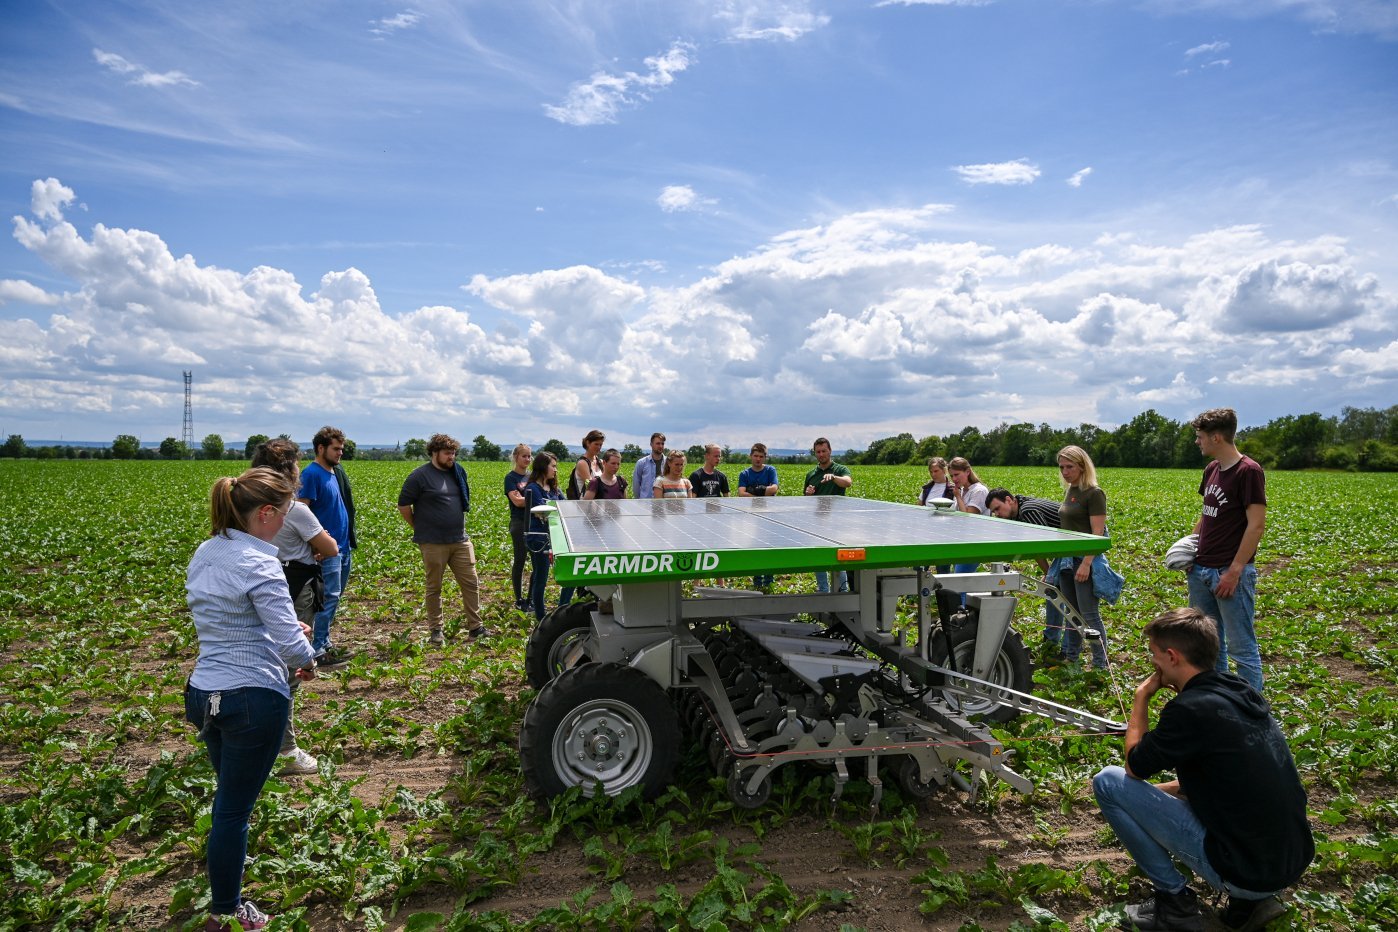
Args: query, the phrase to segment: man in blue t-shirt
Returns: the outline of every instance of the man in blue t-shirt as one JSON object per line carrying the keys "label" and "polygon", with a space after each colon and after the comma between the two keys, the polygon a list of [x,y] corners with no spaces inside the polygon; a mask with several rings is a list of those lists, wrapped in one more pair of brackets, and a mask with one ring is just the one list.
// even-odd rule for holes
{"label": "man in blue t-shirt", "polygon": [[329,670],[348,664],[351,654],[333,647],[329,638],[344,587],[348,580],[352,563],[351,521],[336,473],[344,452],[345,440],[343,431],[326,425],[312,439],[316,459],[301,472],[298,500],[308,505],[325,530],[336,542],[339,548],[338,556],[325,558],[320,564],[324,591],[322,607],[314,616],[312,627],[312,646],[320,666]]}
{"label": "man in blue t-shirt", "polygon": [[[768,452],[764,443],[753,443],[750,452],[751,466],[741,471],[738,478],[738,496],[744,498],[750,497],[759,498],[778,495],[778,478],[776,468],[766,463]],[[765,590],[774,583],[774,575],[760,575],[753,578],[754,588]]]}

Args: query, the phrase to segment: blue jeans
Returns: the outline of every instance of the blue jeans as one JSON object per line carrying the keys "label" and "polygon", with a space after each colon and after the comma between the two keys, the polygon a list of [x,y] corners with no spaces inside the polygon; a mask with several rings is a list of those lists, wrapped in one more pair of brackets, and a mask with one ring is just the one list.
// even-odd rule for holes
{"label": "blue jeans", "polygon": [[1062,615],[1053,603],[1045,601],[1045,643],[1054,646],[1061,646],[1064,638],[1064,620]]}
{"label": "blue jeans", "polygon": [[[816,591],[820,593],[830,593],[830,575],[828,571],[816,571],[815,575]],[[849,592],[848,576],[846,571],[839,571],[835,574],[837,578],[836,582],[839,592]]]}
{"label": "blue jeans", "polygon": [[1158,789],[1154,784],[1129,776],[1121,766],[1107,766],[1093,778],[1093,791],[1104,816],[1146,877],[1161,891],[1178,894],[1187,882],[1172,860],[1177,858],[1215,889],[1244,900],[1260,900],[1280,891],[1257,892],[1240,888],[1222,879],[1209,862],[1204,850],[1205,830],[1187,801]]}
{"label": "blue jeans", "polygon": [[[545,598],[551,565],[550,552],[545,550],[541,552],[531,552],[531,573],[529,589],[529,601],[537,620],[542,620],[546,613]],[[563,587],[560,594],[560,607],[571,603],[574,593],[574,587]]]}
{"label": "blue jeans", "polygon": [[[1060,572],[1059,587],[1064,596],[1078,611],[1088,628],[1097,631],[1100,637],[1090,639],[1094,667],[1101,669],[1108,667],[1105,627],[1100,615],[1099,602],[1094,590],[1091,578],[1079,583],[1075,578],[1076,569],[1082,564],[1082,558],[1073,558],[1073,569],[1065,569]],[[1078,659],[1081,653],[1083,637],[1076,629],[1066,628],[1063,633],[1063,654],[1070,662]]]}
{"label": "blue jeans", "polygon": [[352,550],[346,547],[337,556],[324,559],[320,564],[323,587],[323,602],[321,610],[316,613],[313,620],[312,649],[318,653],[330,646],[330,630],[334,620],[343,590],[348,581],[352,563]]}
{"label": "blue jeans", "polygon": [[[207,867],[211,890],[210,912],[217,914],[234,913],[241,901],[241,888],[250,815],[277,758],[290,712],[290,700],[273,690],[254,686],[211,692],[188,686],[185,693],[186,719],[198,728],[217,779],[207,851]],[[211,698],[219,696],[218,714],[211,716]]]}
{"label": "blue jeans", "polygon": [[1264,686],[1259,647],[1254,626],[1255,598],[1257,572],[1254,565],[1247,564],[1232,596],[1220,599],[1213,593],[1223,570],[1195,565],[1187,575],[1190,606],[1212,617],[1218,626],[1220,649],[1216,670],[1227,673],[1229,656],[1234,660],[1237,674],[1260,692]]}

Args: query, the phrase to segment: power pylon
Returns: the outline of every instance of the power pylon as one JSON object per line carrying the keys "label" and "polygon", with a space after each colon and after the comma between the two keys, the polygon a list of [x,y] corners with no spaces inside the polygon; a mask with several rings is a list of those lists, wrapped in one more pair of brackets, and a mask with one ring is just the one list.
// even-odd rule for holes
{"label": "power pylon", "polygon": [[182,441],[188,458],[194,456],[194,434],[192,414],[192,371],[185,370],[183,374],[184,388],[184,406],[182,436]]}

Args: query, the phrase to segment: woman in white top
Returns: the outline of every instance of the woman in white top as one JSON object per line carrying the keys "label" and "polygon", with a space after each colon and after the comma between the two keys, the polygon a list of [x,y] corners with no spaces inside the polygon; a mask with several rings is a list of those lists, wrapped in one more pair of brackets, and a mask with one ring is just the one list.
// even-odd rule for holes
{"label": "woman in white top", "polygon": [[[949,470],[952,482],[952,490],[958,511],[974,514],[985,514],[987,510],[986,501],[989,490],[979,479],[968,460],[963,457],[954,457],[949,464]],[[980,564],[975,563],[953,565],[956,573],[974,572]]]}
{"label": "woman in white top", "polygon": [[933,456],[927,461],[927,465],[930,481],[922,486],[917,504],[926,506],[931,500],[939,498],[954,499],[955,494],[947,470],[947,461],[939,456]]}
{"label": "woman in white top", "polygon": [[254,905],[240,898],[249,818],[278,754],[290,710],[289,670],[302,679],[313,678],[315,663],[307,626],[297,622],[274,540],[294,502],[295,483],[271,469],[261,467],[217,480],[211,493],[212,534],[193,555],[187,572],[187,601],[199,641],[199,655],[185,689],[185,716],[199,731],[217,778],[206,855],[211,894],[206,932],[264,929],[270,919]]}

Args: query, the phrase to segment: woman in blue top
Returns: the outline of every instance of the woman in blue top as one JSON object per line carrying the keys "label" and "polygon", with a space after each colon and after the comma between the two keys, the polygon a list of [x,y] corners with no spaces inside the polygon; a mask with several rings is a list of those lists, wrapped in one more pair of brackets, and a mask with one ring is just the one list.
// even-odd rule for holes
{"label": "woman in blue top", "polygon": [[529,481],[528,471],[531,458],[531,448],[526,444],[520,443],[514,448],[512,456],[514,467],[504,478],[504,493],[509,501],[510,511],[509,529],[513,550],[511,577],[516,609],[527,612],[530,602],[524,597],[523,574],[528,552],[525,541],[525,535],[529,514],[525,504],[523,490]]}
{"label": "woman in blue top", "polygon": [[[532,513],[532,509],[539,505],[552,503],[564,497],[557,487],[557,459],[549,453],[541,452],[534,457],[523,494],[526,508],[530,515],[526,538],[531,557],[531,576],[529,590],[529,601],[538,620],[542,620],[545,614],[545,596],[552,556],[547,516]],[[561,590],[560,607],[572,601],[573,587],[566,587]]]}
{"label": "woman in blue top", "polygon": [[199,639],[199,655],[185,690],[186,717],[199,731],[217,778],[207,850],[207,866],[211,889],[210,915],[203,928],[208,932],[224,932],[238,923],[243,930],[263,930],[270,918],[240,896],[250,814],[278,755],[290,711],[289,668],[305,681],[314,677],[314,657],[306,627],[298,622],[273,541],[294,501],[295,483],[272,469],[258,466],[235,478],[219,478],[211,493],[212,536],[197,549],[187,570],[187,599]]}

